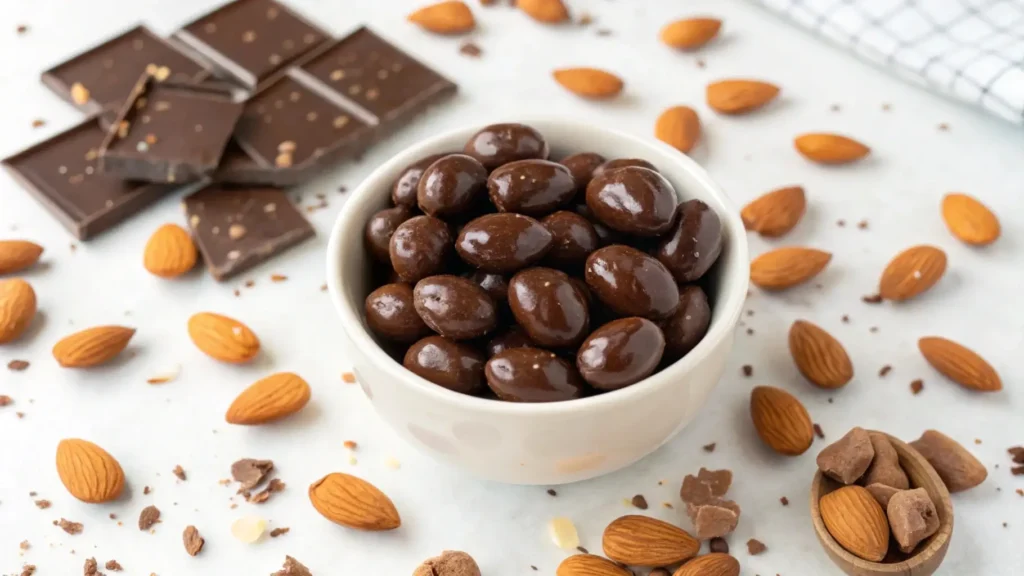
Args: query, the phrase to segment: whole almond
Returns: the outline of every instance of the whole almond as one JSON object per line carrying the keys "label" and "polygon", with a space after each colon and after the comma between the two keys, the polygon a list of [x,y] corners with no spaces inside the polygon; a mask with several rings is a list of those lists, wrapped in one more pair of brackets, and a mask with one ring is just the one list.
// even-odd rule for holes
{"label": "whole almond", "polygon": [[259,380],[246,389],[233,401],[226,414],[226,421],[231,424],[256,425],[274,421],[298,412],[308,403],[311,393],[308,383],[296,374],[288,372],[280,372]]}
{"label": "whole almond", "polygon": [[780,91],[778,87],[772,84],[762,81],[743,79],[716,81],[706,86],[706,96],[707,104],[715,111],[725,114],[741,114],[755,110],[765,105],[774,99]]}
{"label": "whole almond", "polygon": [[722,24],[721,20],[713,18],[687,18],[672,22],[663,27],[660,32],[660,38],[663,43],[676,49],[689,50],[700,48],[718,35]]}
{"label": "whole almond", "polygon": [[164,278],[173,278],[183,275],[193,268],[197,260],[197,251],[190,235],[184,228],[175,224],[165,224],[156,230],[146,244],[143,259],[145,269],[156,276]]}
{"label": "whole almond", "polygon": [[357,477],[341,473],[331,473],[309,487],[309,497],[315,509],[328,520],[343,526],[360,530],[373,531],[395,530],[401,523],[399,515],[390,499],[373,485]]}
{"label": "whole almond", "polygon": [[672,576],[739,576],[740,572],[740,563],[732,556],[725,553],[710,553],[693,559],[682,566]]}
{"label": "whole almond", "polygon": [[188,326],[189,334],[194,344],[202,351],[212,358],[229,363],[244,363],[253,359],[258,353],[260,349],[260,342],[258,338],[247,326],[236,320],[219,314],[205,312],[195,314],[189,319]]}
{"label": "whole almond", "polygon": [[632,573],[619,565],[603,557],[589,554],[577,554],[568,557],[559,565],[556,571],[556,576],[632,576]]}
{"label": "whole almond", "polygon": [[684,153],[688,153],[699,141],[701,134],[701,125],[698,115],[692,108],[685,106],[677,106],[666,109],[658,118],[655,125],[655,137]]}
{"label": "whole almond", "polygon": [[806,409],[799,400],[786,391],[775,387],[759,386],[752,390],[750,402],[750,412],[756,431],[763,442],[777,452],[784,455],[795,456],[804,453],[812,443],[814,434],[811,419]]}
{"label": "whole almond", "polygon": [[83,368],[101,365],[113,359],[125,349],[128,343],[135,333],[135,329],[113,325],[90,328],[65,337],[54,345],[52,352],[54,357],[62,367],[71,368]]}
{"label": "whole almond", "polygon": [[741,211],[741,217],[747,230],[754,231],[765,237],[779,237],[790,231],[801,219],[806,209],[806,200],[804,190],[801,186],[793,186],[778,189],[767,193],[747,204]]}
{"label": "whole almond", "polygon": [[12,342],[21,336],[30,324],[36,312],[37,306],[36,295],[31,285],[23,279],[15,278],[8,280],[0,280],[0,344]]}
{"label": "whole almond", "polygon": [[879,292],[882,298],[894,301],[904,301],[923,293],[937,283],[944,273],[947,265],[947,258],[945,253],[937,247],[926,245],[918,245],[910,248],[900,253],[887,265],[880,279]]}
{"label": "whole almond", "polygon": [[553,71],[553,76],[556,81],[569,91],[579,96],[590,99],[607,99],[615,96],[622,91],[624,83],[618,76],[603,70],[592,68],[568,68]]}
{"label": "whole almond", "polygon": [[982,392],[990,392],[1002,390],[1001,379],[993,367],[979,355],[973,351],[957,343],[947,339],[933,336],[921,338],[918,343],[919,349],[929,364],[948,378],[969,389]]}
{"label": "whole almond", "polygon": [[459,0],[447,0],[420,8],[408,15],[407,20],[430,32],[447,35],[461,34],[473,30],[475,26],[475,20],[472,12],[466,4]]}
{"label": "whole almond", "polygon": [[607,526],[603,534],[602,543],[603,551],[608,558],[631,566],[654,567],[679,563],[696,555],[700,547],[700,543],[683,529],[663,521],[650,517],[638,515],[626,515],[615,520]]}
{"label": "whole almond", "polygon": [[88,503],[100,503],[112,501],[120,496],[125,483],[124,473],[118,462],[105,450],[89,441],[78,439],[64,439],[57,445],[56,464],[59,477],[66,488],[75,498]]}
{"label": "whole almond", "polygon": [[819,504],[822,519],[830,535],[847,551],[865,560],[878,563],[887,555],[889,540],[889,527],[886,515],[881,506],[868,490],[860,486],[852,485],[842,487],[822,497]]}
{"label": "whole almond", "polygon": [[870,152],[870,148],[851,138],[841,135],[825,133],[808,133],[797,137],[794,142],[795,147],[805,158],[820,164],[834,165],[850,163],[867,156]]}
{"label": "whole almond", "polygon": [[768,290],[779,290],[798,285],[811,279],[823,270],[832,258],[830,253],[810,248],[800,247],[784,247],[764,253],[751,262],[750,271],[750,279],[755,285]]}
{"label": "whole almond", "polygon": [[535,20],[544,23],[559,23],[567,21],[570,17],[567,8],[561,0],[517,0],[516,6]]}
{"label": "whole almond", "polygon": [[846,385],[852,378],[854,374],[852,363],[842,344],[822,328],[803,320],[796,320],[791,327],[788,339],[790,352],[798,369],[807,379],[820,388],[835,389]]}
{"label": "whole almond", "polygon": [[19,240],[6,240],[0,242],[0,275],[9,274],[23,270],[31,266],[37,262],[44,248],[32,242]]}
{"label": "whole almond", "polygon": [[942,203],[942,213],[944,221],[952,234],[964,242],[973,245],[981,246],[990,244],[1000,237],[1001,229],[1000,222],[993,212],[980,202],[971,196],[960,193],[950,193],[945,196]]}

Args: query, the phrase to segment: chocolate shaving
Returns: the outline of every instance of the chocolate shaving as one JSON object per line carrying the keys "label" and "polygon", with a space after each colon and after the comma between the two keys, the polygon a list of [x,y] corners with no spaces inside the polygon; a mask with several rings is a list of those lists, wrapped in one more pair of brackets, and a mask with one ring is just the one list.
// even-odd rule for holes
{"label": "chocolate shaving", "polygon": [[139,529],[143,531],[149,530],[154,525],[160,522],[160,510],[154,506],[151,505],[146,507],[141,511],[138,523]]}
{"label": "chocolate shaving", "polygon": [[750,539],[747,543],[747,547],[749,555],[759,555],[767,550],[767,546],[761,542],[755,539]]}
{"label": "chocolate shaving", "polygon": [[635,507],[641,510],[645,510],[648,509],[648,503],[643,495],[638,494],[633,496],[631,500],[631,504]]}
{"label": "chocolate shaving", "polygon": [[269,460],[243,459],[234,463],[231,468],[231,474],[233,479],[241,484],[238,493],[241,494],[254,488],[263,482],[263,481],[273,469],[273,462]]}
{"label": "chocolate shaving", "polygon": [[81,533],[84,529],[83,523],[74,522],[61,518],[60,521],[54,521],[53,524],[59,527],[67,533],[71,535],[76,535]]}
{"label": "chocolate shaving", "polygon": [[875,304],[881,303],[884,300],[880,294],[875,294],[873,295],[866,295],[861,298],[864,303]]}
{"label": "chocolate shaving", "polygon": [[286,556],[286,559],[281,570],[278,571],[270,576],[312,576],[312,573],[306,567],[291,556]]}
{"label": "chocolate shaving", "polygon": [[291,529],[287,527],[278,527],[280,528],[275,528],[268,534],[272,538],[276,538],[282,535],[287,534]]}
{"label": "chocolate shaving", "polygon": [[29,367],[30,363],[24,360],[11,360],[7,365],[8,369],[12,371],[23,371]]}
{"label": "chocolate shaving", "polygon": [[200,553],[203,548],[205,541],[200,535],[195,526],[190,525],[185,528],[183,535],[183,542],[187,553],[193,557]]}
{"label": "chocolate shaving", "polygon": [[885,376],[891,372],[892,368],[890,365],[885,365],[880,369],[879,374],[880,378]]}
{"label": "chocolate shaving", "polygon": [[284,490],[286,486],[284,482],[277,478],[273,478],[265,489],[250,498],[247,495],[246,499],[251,502],[257,504],[266,502],[273,493],[279,492]]}

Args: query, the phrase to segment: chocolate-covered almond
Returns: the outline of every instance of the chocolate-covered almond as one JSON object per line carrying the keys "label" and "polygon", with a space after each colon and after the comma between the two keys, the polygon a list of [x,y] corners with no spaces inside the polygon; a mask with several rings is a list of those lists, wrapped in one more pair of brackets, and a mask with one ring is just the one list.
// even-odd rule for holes
{"label": "chocolate-covered almond", "polygon": [[609,171],[625,167],[640,167],[649,169],[658,172],[658,169],[652,164],[646,160],[635,158],[621,158],[607,161],[597,166],[592,173],[592,178],[595,178]]}
{"label": "chocolate-covered almond", "polygon": [[466,394],[476,394],[484,388],[484,371],[485,359],[480,352],[468,344],[452,341],[440,336],[428,336],[416,342],[406,351],[403,361],[404,367],[427,380],[450,390]]}
{"label": "chocolate-covered almond", "polygon": [[443,221],[431,216],[420,215],[410,218],[398,226],[391,238],[389,248],[390,261],[398,277],[405,282],[414,283],[428,276],[440,273],[443,269],[452,245],[452,239],[448,226]]}
{"label": "chocolate-covered almond", "polygon": [[592,225],[598,238],[600,246],[604,246],[619,243],[622,238],[622,234],[607,227],[598,220],[588,206],[584,203],[573,205],[573,211],[587,219]]}
{"label": "chocolate-covered almond", "polygon": [[586,190],[586,204],[597,219],[611,228],[622,232],[643,236],[656,236],[667,232],[672,226],[678,201],[674,188],[665,178],[655,171],[640,167],[630,166],[608,171],[593,178]]}
{"label": "chocolate-covered almond", "polygon": [[468,210],[483,196],[487,183],[488,172],[475,158],[462,154],[451,154],[443,157],[430,164],[424,171],[417,185],[417,203],[421,210],[428,215],[442,218],[460,215]]}
{"label": "chocolate-covered almond", "polygon": [[569,169],[561,164],[545,160],[534,159],[512,162],[501,166],[493,171],[488,178],[487,185],[491,201],[501,212],[514,212],[532,215],[544,215],[567,203],[575,194],[575,183]]}
{"label": "chocolate-covered almond", "polygon": [[546,227],[533,218],[518,213],[499,213],[485,215],[471,221],[463,227],[456,241],[456,250],[463,260],[480,269],[491,272],[508,273],[516,271],[540,260],[552,246],[552,235]]}
{"label": "chocolate-covered almond", "polygon": [[492,357],[508,349],[530,347],[535,347],[536,343],[532,341],[521,327],[514,325],[507,330],[493,337],[487,344],[485,349],[488,358]]}
{"label": "chocolate-covered almond", "polygon": [[381,262],[390,262],[390,240],[396,229],[404,222],[414,216],[409,208],[402,206],[398,206],[379,211],[372,215],[366,225],[364,233],[365,244],[372,257]]}
{"label": "chocolate-covered almond", "polygon": [[487,272],[480,270],[475,270],[466,274],[465,277],[479,285],[497,304],[507,301],[508,293],[508,282],[506,278],[499,274]]}
{"label": "chocolate-covered almond", "polygon": [[568,168],[574,179],[576,186],[577,192],[585,192],[586,187],[593,176],[596,169],[606,161],[604,157],[596,153],[590,152],[583,152],[567,156],[558,162]]}
{"label": "chocolate-covered almond", "polygon": [[678,288],[669,271],[656,259],[631,247],[623,245],[613,245],[599,249],[591,254],[586,261],[585,274],[586,283],[600,300],[620,315],[629,316],[639,316],[656,320],[665,319],[675,312],[679,304]]}
{"label": "chocolate-covered almond", "polygon": [[551,352],[542,349],[526,347],[505,350],[488,360],[485,366],[485,378],[490,389],[502,400],[517,402],[555,402],[575,399],[582,396],[584,383],[574,367]]}
{"label": "chocolate-covered almond", "polygon": [[589,311],[585,296],[580,292],[565,273],[550,268],[534,267],[519,272],[509,281],[509,304],[518,324],[539,346],[562,347],[575,345],[584,337],[589,326]]}
{"label": "chocolate-covered almond", "polygon": [[498,167],[513,161],[528,159],[548,159],[549,147],[543,136],[536,130],[524,124],[512,123],[503,123],[488,126],[480,130],[469,139],[464,148],[464,153],[475,158],[489,170],[493,170]]}
{"label": "chocolate-covered almond", "polygon": [[435,154],[423,158],[404,168],[393,184],[391,190],[391,201],[396,206],[405,206],[411,208],[416,208],[418,204],[417,195],[418,184],[425,169],[446,154]]}
{"label": "chocolate-covered almond", "polygon": [[678,282],[683,283],[693,282],[701,278],[717,260],[721,253],[723,245],[722,225],[719,216],[704,202],[695,199],[680,203],[675,224],[670,234],[664,238],[655,253],[657,257],[671,272]]}
{"label": "chocolate-covered almond", "polygon": [[481,287],[471,280],[451,275],[437,275],[419,280],[414,289],[414,304],[416,312],[430,328],[439,334],[453,340],[465,340],[482,336],[495,328],[497,321],[496,306],[494,302]]}
{"label": "chocolate-covered almond", "polygon": [[696,346],[707,332],[711,318],[711,311],[706,294],[697,284],[691,284],[680,288],[679,307],[673,315],[660,323],[666,342],[664,357],[672,362],[681,358]]}
{"label": "chocolate-covered almond", "polygon": [[429,329],[415,310],[413,288],[406,283],[392,283],[380,287],[369,294],[365,301],[365,310],[367,323],[372,331],[382,337],[395,342],[413,342],[429,333]]}
{"label": "chocolate-covered almond", "polygon": [[665,338],[659,326],[644,318],[629,317],[614,320],[600,327],[588,336],[577,353],[577,367],[584,380],[599,390],[616,390],[633,384],[649,376],[659,364],[665,347]]}
{"label": "chocolate-covered almond", "polygon": [[596,231],[590,221],[577,213],[563,210],[551,214],[542,219],[541,223],[550,233],[552,240],[551,248],[547,255],[548,260],[559,265],[570,265],[583,263],[588,255],[599,247],[600,240]]}

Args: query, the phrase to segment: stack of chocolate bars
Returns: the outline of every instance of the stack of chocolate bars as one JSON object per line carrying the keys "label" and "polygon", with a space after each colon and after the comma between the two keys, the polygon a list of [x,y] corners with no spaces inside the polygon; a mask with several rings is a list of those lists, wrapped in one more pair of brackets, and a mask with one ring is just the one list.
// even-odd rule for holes
{"label": "stack of chocolate bars", "polygon": [[140,25],[43,73],[45,85],[90,116],[79,125],[2,161],[12,174],[81,241],[109,229],[171,191],[186,185],[200,189],[184,199],[188,222],[196,242],[213,276],[221,281],[266,260],[313,235],[313,228],[288,200],[282,188],[303,183],[325,169],[361,153],[435,103],[456,92],[455,85],[364,27],[338,40],[293,11],[273,0],[235,0],[192,22],[165,39]]}

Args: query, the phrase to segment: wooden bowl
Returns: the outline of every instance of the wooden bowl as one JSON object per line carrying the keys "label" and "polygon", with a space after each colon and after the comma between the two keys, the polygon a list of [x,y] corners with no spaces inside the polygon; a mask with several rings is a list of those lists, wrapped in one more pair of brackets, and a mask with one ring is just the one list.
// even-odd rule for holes
{"label": "wooden bowl", "polygon": [[909,478],[912,487],[925,489],[935,505],[941,524],[937,532],[917,546],[910,555],[901,554],[895,541],[891,539],[887,557],[881,562],[873,562],[862,559],[850,553],[837,543],[827,530],[821,516],[819,504],[821,497],[843,486],[817,471],[811,486],[810,503],[812,522],[819,541],[832,561],[849,576],[929,576],[937,570],[946,555],[953,529],[953,509],[949,492],[934,469],[921,454],[907,444],[892,436],[882,433],[886,436],[899,456],[899,462]]}

